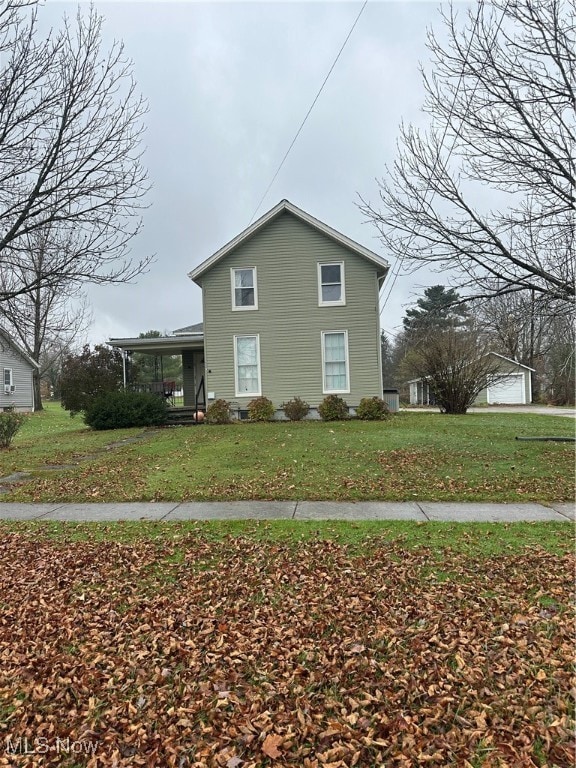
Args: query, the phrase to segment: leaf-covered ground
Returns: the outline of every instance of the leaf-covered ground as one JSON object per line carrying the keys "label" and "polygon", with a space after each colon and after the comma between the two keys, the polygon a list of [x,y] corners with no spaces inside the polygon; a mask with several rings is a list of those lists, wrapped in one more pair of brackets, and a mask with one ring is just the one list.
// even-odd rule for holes
{"label": "leaf-covered ground", "polygon": [[[457,549],[407,548],[399,542],[373,538],[363,549],[328,540],[264,541],[228,536],[218,541],[194,534],[122,543],[93,539],[60,541],[23,532],[6,531],[0,541],[0,766],[149,766],[155,768],[281,766],[337,768],[383,766],[572,766],[574,741],[571,735],[574,558],[531,547],[486,557]],[[1,753],[6,744],[12,753],[28,745],[28,755]]]}

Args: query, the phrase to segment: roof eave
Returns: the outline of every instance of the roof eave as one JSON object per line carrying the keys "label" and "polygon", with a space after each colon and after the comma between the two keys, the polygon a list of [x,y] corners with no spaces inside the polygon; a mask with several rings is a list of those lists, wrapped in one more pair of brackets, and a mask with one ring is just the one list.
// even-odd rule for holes
{"label": "roof eave", "polygon": [[39,363],[34,360],[11,336],[8,332],[3,329],[0,329],[0,335],[2,335],[9,346],[10,346],[22,356],[29,364],[37,369],[41,368],[40,367]]}
{"label": "roof eave", "polygon": [[204,334],[191,334],[186,336],[176,336],[147,338],[110,338],[107,343],[114,348],[131,351],[164,354],[177,354],[185,347],[199,349],[204,346]]}

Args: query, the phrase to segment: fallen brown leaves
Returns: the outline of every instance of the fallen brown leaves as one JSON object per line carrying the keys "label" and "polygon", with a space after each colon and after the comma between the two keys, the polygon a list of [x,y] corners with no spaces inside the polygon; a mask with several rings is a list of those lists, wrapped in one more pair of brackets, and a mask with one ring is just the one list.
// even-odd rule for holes
{"label": "fallen brown leaves", "polygon": [[[485,560],[461,553],[403,550],[400,545],[383,543],[365,556],[353,556],[342,544],[320,541],[289,545],[232,538],[214,543],[193,535],[172,543],[53,542],[10,533],[0,542],[0,766],[151,766],[244,768],[267,765],[336,768],[379,766],[572,766],[572,741],[570,731],[573,644],[572,599],[573,557],[557,557],[537,550]],[[37,751],[26,756],[1,751],[5,747],[25,744]],[[94,744],[94,754],[72,753],[73,745]]]}
{"label": "fallen brown leaves", "polygon": [[[378,460],[385,473],[378,480],[379,494],[384,495],[393,492],[403,499],[417,496],[421,499],[432,493],[433,500],[460,498],[495,498],[516,499],[520,501],[551,499],[570,499],[574,497],[573,458],[573,450],[565,450],[555,455],[558,472],[556,476],[539,476],[535,467],[529,474],[516,472],[515,466],[507,467],[504,473],[492,456],[468,452],[465,460],[463,451],[450,453],[425,448],[409,450],[401,449],[378,452]],[[476,471],[470,470],[471,461]]]}
{"label": "fallen brown leaves", "polygon": [[119,460],[100,463],[96,462],[71,471],[65,471],[57,475],[39,476],[28,482],[13,485],[14,494],[11,498],[20,500],[37,502],[47,498],[54,500],[74,499],[84,501],[130,501],[135,496],[144,498],[146,483],[136,461]]}

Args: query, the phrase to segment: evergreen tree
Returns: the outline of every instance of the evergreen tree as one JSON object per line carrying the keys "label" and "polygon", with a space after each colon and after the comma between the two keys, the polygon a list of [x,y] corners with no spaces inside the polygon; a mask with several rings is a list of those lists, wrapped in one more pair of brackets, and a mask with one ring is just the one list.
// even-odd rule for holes
{"label": "evergreen tree", "polygon": [[457,291],[452,288],[447,289],[444,285],[437,285],[427,288],[424,292],[424,296],[418,299],[415,308],[408,309],[403,320],[404,329],[410,336],[426,334],[464,326],[469,317],[469,313],[465,306],[459,303],[460,297]]}

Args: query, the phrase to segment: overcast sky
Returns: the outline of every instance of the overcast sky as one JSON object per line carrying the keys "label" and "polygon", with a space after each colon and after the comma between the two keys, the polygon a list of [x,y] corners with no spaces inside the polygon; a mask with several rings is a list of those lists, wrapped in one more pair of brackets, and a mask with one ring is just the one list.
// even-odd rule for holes
{"label": "overcast sky", "polygon": [[[95,319],[88,337],[92,344],[153,329],[167,332],[202,320],[201,291],[186,274],[246,227],[318,91],[361,8],[361,3],[337,2],[290,3],[98,2],[94,6],[105,16],[104,33],[106,44],[120,38],[134,63],[135,80],[149,103],[144,159],[153,186],[141,236],[132,244],[135,259],[154,252],[157,262],[132,285],[92,287],[88,292]],[[385,166],[393,162],[400,121],[424,123],[422,86],[418,66],[429,61],[425,41],[428,27],[440,28],[436,3],[400,1],[368,3],[292,151],[258,211],[258,217],[284,198],[394,263],[394,256],[385,251],[373,226],[364,222],[357,205],[358,194],[375,202],[378,197],[376,178],[385,175]],[[424,286],[448,281],[442,275],[419,274],[398,278],[382,313],[383,329],[397,331],[407,305]],[[75,14],[77,5],[49,0],[42,19],[56,25],[64,13]]]}

